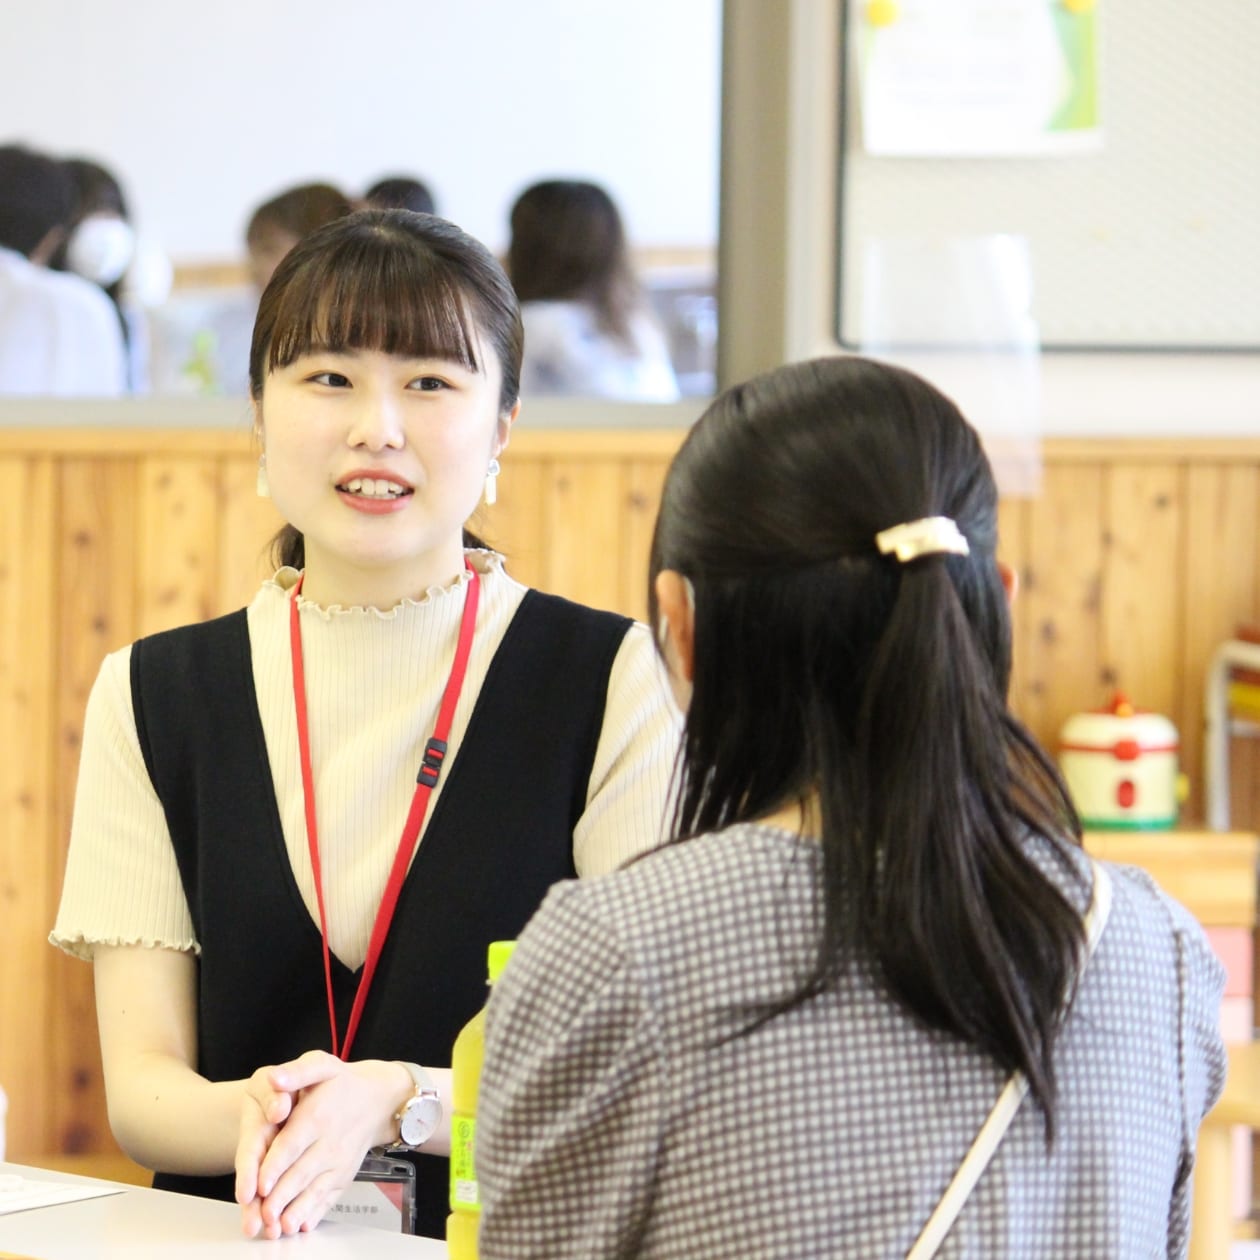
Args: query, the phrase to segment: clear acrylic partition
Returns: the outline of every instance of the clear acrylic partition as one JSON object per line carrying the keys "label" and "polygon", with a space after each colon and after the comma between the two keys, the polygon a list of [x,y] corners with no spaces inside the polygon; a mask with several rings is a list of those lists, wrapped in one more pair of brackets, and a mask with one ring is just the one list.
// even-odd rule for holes
{"label": "clear acrylic partition", "polygon": [[1005,234],[953,237],[877,237],[868,241],[863,254],[862,353],[915,370],[951,397],[980,433],[1004,496],[1032,496],[1039,490],[1041,474],[1041,347],[1037,325],[1032,315],[1034,286],[1029,244],[1023,237]]}

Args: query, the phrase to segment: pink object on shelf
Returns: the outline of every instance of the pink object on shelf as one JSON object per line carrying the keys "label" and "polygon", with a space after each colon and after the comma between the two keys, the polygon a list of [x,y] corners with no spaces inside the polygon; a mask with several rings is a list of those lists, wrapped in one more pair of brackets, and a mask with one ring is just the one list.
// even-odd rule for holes
{"label": "pink object on shelf", "polygon": [[[1253,990],[1253,954],[1252,933],[1250,929],[1241,927],[1207,927],[1205,931],[1210,944],[1226,971],[1226,983],[1225,994],[1226,998],[1243,997],[1251,998]],[[1243,1037],[1226,1037],[1227,1040],[1251,1040],[1251,1033],[1249,1029]]]}

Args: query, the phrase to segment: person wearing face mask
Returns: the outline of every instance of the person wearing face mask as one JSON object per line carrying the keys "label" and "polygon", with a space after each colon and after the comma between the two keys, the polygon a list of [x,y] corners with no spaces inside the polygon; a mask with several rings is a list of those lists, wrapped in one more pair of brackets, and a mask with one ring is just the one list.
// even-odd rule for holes
{"label": "person wearing face mask", "polygon": [[147,392],[149,384],[149,337],[145,308],[166,300],[171,284],[171,264],[160,251],[141,242],[133,226],[123,189],[115,176],[103,166],[86,158],[65,159],[64,165],[74,185],[76,200],[73,223],[53,265],[98,285],[114,304],[127,352],[128,387],[131,393]]}
{"label": "person wearing face mask", "polygon": [[99,288],[76,275],[62,274],[50,265],[63,246],[74,218],[75,194],[71,175],[62,162],[21,145],[0,146],[0,395],[116,396],[126,392],[125,345],[117,314]]}

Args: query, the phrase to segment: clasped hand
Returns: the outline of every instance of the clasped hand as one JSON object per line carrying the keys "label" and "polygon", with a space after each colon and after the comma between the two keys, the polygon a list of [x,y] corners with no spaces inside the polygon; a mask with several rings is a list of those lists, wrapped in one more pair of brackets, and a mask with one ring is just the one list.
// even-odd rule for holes
{"label": "clasped hand", "polygon": [[261,1068],[247,1081],[235,1161],[237,1202],[242,1205],[244,1234],[272,1239],[313,1229],[354,1178],[369,1148],[382,1139],[383,1117],[392,1113],[391,1100],[399,1088],[399,1065],[375,1060],[347,1063],[324,1051],[309,1051],[288,1063]]}

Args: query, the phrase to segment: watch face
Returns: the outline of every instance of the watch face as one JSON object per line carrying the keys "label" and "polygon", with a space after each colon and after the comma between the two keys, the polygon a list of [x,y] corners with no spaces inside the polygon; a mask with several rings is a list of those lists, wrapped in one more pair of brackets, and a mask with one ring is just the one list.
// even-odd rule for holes
{"label": "watch face", "polygon": [[434,1094],[425,1093],[416,1096],[409,1100],[403,1109],[400,1119],[400,1141],[407,1146],[414,1147],[422,1145],[435,1131],[441,1119],[441,1100]]}

